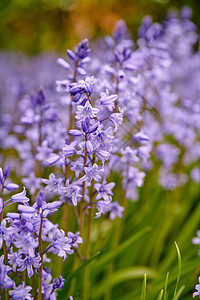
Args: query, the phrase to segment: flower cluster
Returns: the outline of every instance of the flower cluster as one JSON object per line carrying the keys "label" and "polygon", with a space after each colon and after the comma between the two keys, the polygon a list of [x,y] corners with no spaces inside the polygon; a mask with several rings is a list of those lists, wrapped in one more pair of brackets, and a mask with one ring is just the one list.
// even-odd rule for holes
{"label": "flower cluster", "polygon": [[[0,185],[1,189],[0,202],[1,227],[0,232],[0,248],[2,252],[0,263],[0,282],[2,293],[9,293],[12,299],[33,299],[37,294],[45,299],[56,300],[56,290],[61,289],[65,283],[61,275],[53,281],[51,271],[44,265],[50,261],[48,253],[56,254],[65,260],[67,256],[75,252],[82,260],[89,259],[92,220],[108,215],[111,221],[117,217],[122,218],[126,205],[127,199],[134,201],[138,199],[138,190],[143,184],[147,172],[155,168],[159,183],[165,190],[172,190],[186,183],[191,178],[195,183],[200,183],[200,169],[197,164],[200,159],[200,107],[199,103],[200,81],[200,69],[199,50],[193,50],[199,39],[195,25],[190,21],[191,14],[189,9],[183,8],[180,16],[171,13],[163,23],[153,23],[150,17],[145,17],[139,30],[139,38],[134,44],[123,20],[118,21],[111,35],[93,45],[95,51],[91,51],[87,38],[80,42],[75,50],[67,50],[68,61],[60,57],[54,66],[47,57],[47,63],[39,65],[43,60],[33,61],[33,65],[37,67],[37,73],[31,68],[29,63],[21,68],[22,76],[13,74],[6,58],[0,55],[0,63],[5,72],[0,78],[2,89],[2,99],[0,141],[2,152],[0,156],[6,167],[0,169]],[[73,211],[77,230],[75,234],[68,230],[68,223],[61,229],[51,221],[51,217],[58,209],[65,210],[65,216],[68,216],[68,210]],[[39,277],[38,287],[27,286],[26,278]],[[9,208],[12,203],[17,203],[17,211],[8,212],[5,217],[5,207]],[[86,247],[79,252],[78,245],[83,242],[81,236],[87,236]],[[18,189],[23,182],[24,187],[22,192],[9,197],[8,193]],[[11,169],[8,164],[12,167],[13,178],[17,178],[17,184],[10,182],[9,177]],[[122,191],[119,196],[114,193],[117,185]],[[13,276],[20,278],[21,282],[17,287]],[[11,154],[5,162],[4,155],[9,149]],[[199,231],[197,236],[192,242],[199,245]],[[5,77],[11,78],[12,84],[8,83],[4,84]],[[197,284],[194,296],[199,295],[199,288]],[[26,196],[26,188],[31,199]],[[70,222],[67,217],[64,223]]]}
{"label": "flower cluster", "polygon": [[[13,195],[8,199],[4,201],[4,188],[10,191],[19,188],[16,184],[10,183],[6,183],[8,177],[10,173],[10,166],[5,166],[3,170],[0,167],[1,191],[0,239],[0,249],[4,249],[4,254],[0,258],[0,269],[1,279],[0,283],[2,292],[8,289],[12,299],[33,299],[30,292],[33,288],[29,286],[25,286],[25,271],[29,279],[33,276],[39,276],[42,288],[39,292],[43,295],[44,299],[56,299],[56,290],[61,289],[64,284],[64,279],[60,276],[52,282],[52,277],[50,269],[44,267],[45,262],[51,262],[47,255],[48,252],[52,252],[65,260],[68,254],[74,254],[74,247],[77,248],[79,243],[83,243],[78,231],[75,235],[69,231],[68,236],[48,219],[48,216],[56,212],[58,208],[62,205],[61,201],[46,202],[44,193],[40,192],[37,196],[36,201],[33,205],[29,204],[30,200],[26,195],[25,187],[22,192]],[[8,212],[6,217],[3,219],[3,211],[4,207],[12,205],[14,203],[18,203],[17,208],[18,212]],[[13,278],[9,274],[13,274],[22,280],[22,284],[17,286]],[[37,290],[32,291],[37,294]],[[42,247],[45,242],[45,248]]]}

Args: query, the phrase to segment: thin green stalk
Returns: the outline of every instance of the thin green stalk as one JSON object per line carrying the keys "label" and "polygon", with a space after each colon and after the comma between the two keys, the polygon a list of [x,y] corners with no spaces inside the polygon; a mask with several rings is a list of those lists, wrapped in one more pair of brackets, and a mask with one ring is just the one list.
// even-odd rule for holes
{"label": "thin green stalk", "polygon": [[157,300],[162,300],[163,296],[164,290],[162,289],[159,294]]}
{"label": "thin green stalk", "polygon": [[174,293],[173,300],[176,300],[177,291],[178,287],[179,279],[180,281],[181,269],[181,256],[179,248],[176,242],[174,241],[176,248],[178,259],[178,269],[177,280],[175,289]]}
{"label": "thin green stalk", "polygon": [[167,300],[167,288],[168,284],[169,272],[168,272],[166,276],[165,284],[164,291],[164,296],[163,300]]}
{"label": "thin green stalk", "polygon": [[140,300],[145,300],[146,298],[146,288],[147,276],[148,275],[144,274],[144,278],[142,288],[141,296]]}
{"label": "thin green stalk", "polygon": [[[108,282],[104,300],[110,300],[111,298],[112,288],[110,282],[111,284],[111,279],[114,268],[114,261],[111,261],[113,262],[109,265],[107,274]],[[123,223],[123,218],[121,218],[117,220],[116,229],[115,227],[114,237],[113,248],[117,247],[120,241],[122,231]],[[129,166],[129,162],[127,163],[126,174],[126,184],[125,193],[127,192],[126,191],[128,188],[128,178]],[[125,212],[127,203],[126,194],[125,194],[124,195],[122,202],[122,206],[124,207],[124,214]]]}
{"label": "thin green stalk", "polygon": [[[89,207],[88,217],[87,224],[87,230],[86,243],[86,247],[85,256],[87,260],[90,256],[91,242],[91,235],[93,216],[93,211],[92,207]],[[87,300],[89,296],[90,284],[90,279],[89,277],[90,275],[88,266],[85,267],[83,278],[83,300]],[[90,201],[89,205],[91,206],[93,202],[94,196],[94,179],[92,179],[91,188],[91,192]]]}

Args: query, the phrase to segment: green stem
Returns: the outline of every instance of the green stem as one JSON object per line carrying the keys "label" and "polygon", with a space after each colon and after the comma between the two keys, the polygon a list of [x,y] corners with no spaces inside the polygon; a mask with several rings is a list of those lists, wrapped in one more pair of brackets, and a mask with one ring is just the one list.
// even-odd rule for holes
{"label": "green stem", "polygon": [[[117,222],[114,230],[113,247],[114,248],[116,248],[119,244],[123,227],[123,218],[121,218],[116,220],[116,222]],[[107,274],[108,282],[106,291],[104,300],[110,300],[111,298],[112,291],[111,282],[112,274],[114,270],[115,263],[113,260],[112,263],[108,266],[108,270]],[[124,215],[125,213],[127,202],[126,195],[126,191],[128,188],[128,174],[130,165],[128,161],[127,165],[126,174],[126,184],[125,193],[121,204],[124,208]]]}
{"label": "green stem", "polygon": [[[93,217],[94,211],[92,205],[94,201],[94,179],[92,179],[90,193],[90,199],[88,212],[87,229],[86,244],[86,248],[85,255],[86,259],[88,259],[90,258],[91,246],[91,239],[92,223],[94,216]],[[89,268],[87,265],[85,269],[84,268],[83,287],[83,299],[86,300],[89,298],[90,284],[90,275]],[[95,162],[95,159],[96,157],[94,153],[92,164]]]}

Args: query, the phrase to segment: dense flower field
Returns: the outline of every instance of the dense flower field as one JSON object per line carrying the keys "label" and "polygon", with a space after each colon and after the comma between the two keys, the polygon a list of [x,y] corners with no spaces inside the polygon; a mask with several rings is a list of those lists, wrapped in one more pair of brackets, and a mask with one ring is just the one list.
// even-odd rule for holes
{"label": "dense flower field", "polygon": [[0,202],[0,299],[120,299],[163,300],[190,299],[200,295],[200,287],[198,283],[199,269],[198,247],[200,243],[200,202],[200,64],[199,37],[196,26],[190,21],[191,11],[185,6],[179,16],[171,12],[163,23],[153,23],[149,16],[145,17],[139,30],[138,40],[134,43],[124,21],[117,21],[113,34],[90,44],[87,39],[81,41],[73,51],[68,49],[64,58],[48,54],[29,59],[23,55],[0,53],[0,115],[1,121],[0,136],[1,152],[0,185],[1,189]]}

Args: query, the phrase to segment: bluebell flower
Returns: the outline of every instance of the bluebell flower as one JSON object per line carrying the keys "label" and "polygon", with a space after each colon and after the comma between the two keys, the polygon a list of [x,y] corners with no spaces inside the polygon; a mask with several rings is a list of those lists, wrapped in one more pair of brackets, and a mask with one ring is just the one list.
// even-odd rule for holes
{"label": "bluebell flower", "polygon": [[0,184],[3,184],[4,180],[4,177],[2,168],[0,166]]}
{"label": "bluebell flower", "polygon": [[33,237],[32,233],[28,232],[27,233],[23,232],[19,232],[21,233],[16,233],[15,236],[14,244],[16,248],[20,248],[30,255],[30,257],[34,257],[35,255],[35,250],[39,245],[38,239]]}
{"label": "bluebell flower", "polygon": [[76,149],[75,149],[77,142],[73,142],[68,145],[65,145],[62,149],[64,157],[67,157],[72,156],[76,153]]}
{"label": "bluebell flower", "polygon": [[97,108],[93,108],[89,101],[87,101],[84,106],[80,105],[77,106],[76,117],[77,120],[79,120],[83,121],[87,119],[87,118],[92,119],[94,119],[99,111],[99,109]]}
{"label": "bluebell flower", "polygon": [[123,163],[130,164],[134,164],[140,161],[139,160],[139,159],[137,155],[137,151],[135,148],[134,150],[128,146],[129,147],[126,147],[124,151],[122,148],[121,152],[122,156],[121,161]]}
{"label": "bluebell flower", "polygon": [[90,96],[92,92],[93,86],[96,81],[94,78],[95,77],[88,77],[84,80],[77,81],[79,82],[77,83],[73,83],[69,84],[69,91],[71,95],[80,94],[86,93]]}
{"label": "bluebell flower", "polygon": [[9,191],[15,190],[19,188],[19,186],[17,184],[13,183],[9,183],[5,185],[4,184],[4,188],[8,190]]}
{"label": "bluebell flower", "polygon": [[4,179],[7,179],[9,176],[11,171],[11,167],[8,165],[6,165],[3,170]]}
{"label": "bluebell flower", "polygon": [[80,237],[80,233],[79,231],[74,234],[73,233],[69,231],[68,234],[67,233],[69,240],[70,238],[70,243],[72,247],[78,248],[78,244],[83,243],[83,239]]}
{"label": "bluebell flower", "polygon": [[104,150],[109,150],[111,147],[113,143],[112,143],[114,139],[113,131],[111,127],[106,128],[108,129],[103,130],[104,127],[102,123],[92,135],[93,141],[93,146],[94,148],[98,148],[100,147]]}
{"label": "bluebell flower", "polygon": [[49,179],[42,179],[41,181],[46,184],[45,191],[48,192],[52,192],[57,195],[61,194],[62,192],[63,183],[63,179],[61,178],[56,179],[58,178],[56,178],[54,173],[52,173],[49,175]]}
{"label": "bluebell flower", "polygon": [[127,32],[127,28],[125,22],[123,20],[119,20],[116,24],[114,29],[113,32],[113,36],[116,41],[116,42],[120,42],[125,36]]}
{"label": "bluebell flower", "polygon": [[16,261],[19,268],[16,270],[21,271],[25,271],[23,270],[27,269],[27,273],[29,278],[33,276],[34,274],[33,267],[37,269],[40,267],[40,263],[41,257],[38,255],[33,256],[35,257],[31,257],[28,253],[27,255],[24,251],[20,251],[25,257],[22,258],[18,257]]}
{"label": "bluebell flower", "polygon": [[53,252],[53,253],[58,255],[59,257],[63,257],[63,260],[65,260],[67,256],[67,254],[72,254],[75,252],[71,248],[70,240],[65,236],[65,232],[62,230],[57,230],[56,232],[56,236],[54,237],[54,241],[52,241],[52,246],[49,251]]}
{"label": "bluebell flower", "polygon": [[25,187],[24,187],[22,192],[14,195],[10,197],[12,198],[10,200],[13,202],[18,202],[25,203],[29,202],[29,198],[26,197],[26,192]]}
{"label": "bluebell flower", "polygon": [[79,43],[76,51],[76,55],[79,59],[83,59],[88,56],[90,52],[88,40],[86,39],[83,40]]}
{"label": "bluebell flower", "polygon": [[0,258],[0,288],[3,289],[9,289],[13,287],[14,283],[13,279],[12,281],[11,278],[7,275],[9,275],[9,271],[13,269],[11,267],[4,264],[4,256],[3,254]]}
{"label": "bluebell flower", "polygon": [[63,69],[68,70],[69,70],[70,66],[63,58],[58,58],[57,60],[57,64],[63,68]]}
{"label": "bluebell flower", "polygon": [[14,272],[16,272],[17,266],[17,264],[18,266],[17,261],[20,255],[18,251],[17,252],[13,252],[13,247],[10,248],[10,253],[8,253],[8,261],[9,265],[12,265],[12,268]]}
{"label": "bluebell flower", "polygon": [[61,156],[56,154],[51,155],[47,160],[47,163],[50,165],[54,165],[60,161],[61,160]]}
{"label": "bluebell flower", "polygon": [[109,201],[109,196],[113,195],[112,189],[115,185],[115,183],[113,182],[107,184],[107,182],[105,178],[104,177],[102,184],[98,183],[95,183],[94,186],[97,191],[96,201],[97,200],[98,200],[102,198],[106,201]]}
{"label": "bluebell flower", "polygon": [[53,287],[54,291],[56,289],[60,289],[64,286],[64,282],[65,280],[60,274],[59,278],[56,278],[53,283]]}
{"label": "bluebell flower", "polygon": [[109,218],[112,220],[115,219],[116,216],[120,218],[122,218],[123,215],[122,214],[124,210],[124,207],[120,206],[118,202],[116,200],[114,203],[113,201],[110,205],[110,214]]}
{"label": "bluebell flower", "polygon": [[108,212],[109,211],[111,206],[110,207],[111,202],[111,198],[110,197],[109,201],[99,200],[98,202],[97,200],[96,207],[98,211],[98,212],[94,214],[96,214],[95,218],[99,218],[103,212],[103,214],[104,214]]}
{"label": "bluebell flower", "polygon": [[79,175],[81,172],[82,174],[83,168],[83,160],[84,159],[80,158],[76,160],[71,162],[70,165],[70,169],[75,172],[75,175],[77,179]]}
{"label": "bluebell flower", "polygon": [[94,162],[93,166],[88,167],[84,167],[84,170],[86,174],[79,180],[84,181],[86,180],[90,182],[91,182],[92,179],[96,180],[94,181],[99,181],[101,178],[102,173],[103,175],[104,170],[103,168],[99,169],[98,165],[95,163]]}
{"label": "bluebell flower", "polygon": [[16,229],[11,227],[7,227],[7,221],[8,220],[4,219],[1,221],[0,230],[0,249],[1,249],[3,245],[3,241],[5,241],[8,248],[10,246],[12,239],[13,233],[16,232]]}
{"label": "bluebell flower", "polygon": [[81,200],[82,194],[80,192],[81,190],[78,184],[75,183],[75,182],[71,184],[69,184],[69,179],[68,181],[67,179],[66,184],[65,192],[67,196],[71,201],[74,206],[77,206],[77,202]]}
{"label": "bluebell flower", "polygon": [[32,288],[33,287],[27,286],[26,287],[24,282],[22,282],[22,284],[17,287],[15,285],[14,290],[9,290],[9,295],[11,295],[11,298],[15,300],[21,299],[22,300],[32,300],[33,298],[30,293],[29,293]]}
{"label": "bluebell flower", "polygon": [[112,111],[115,106],[115,101],[117,100],[118,96],[117,94],[109,95],[106,93],[101,92],[103,93],[101,93],[100,104],[108,108],[109,111]]}

